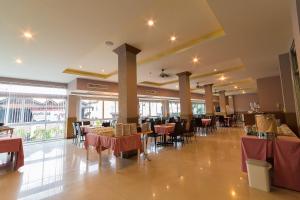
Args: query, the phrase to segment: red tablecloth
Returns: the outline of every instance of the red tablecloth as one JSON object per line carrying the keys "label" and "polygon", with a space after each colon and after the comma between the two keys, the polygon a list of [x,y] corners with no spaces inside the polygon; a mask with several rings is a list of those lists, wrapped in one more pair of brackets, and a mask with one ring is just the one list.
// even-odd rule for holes
{"label": "red tablecloth", "polygon": [[243,136],[241,139],[242,163],[242,170],[243,172],[247,172],[246,161],[247,159],[266,160],[268,156],[269,157],[272,157],[273,153],[272,148],[272,141],[258,138],[253,136]]}
{"label": "red tablecloth", "polygon": [[124,152],[138,149],[142,150],[142,145],[140,135],[136,134],[129,136],[116,137],[106,136],[99,135],[91,133],[86,134],[86,139],[84,144],[86,149],[90,146],[94,146],[99,153],[101,145],[102,149],[102,150],[107,149],[111,149],[113,150],[115,155],[119,155],[122,152]]}
{"label": "red tablecloth", "polygon": [[207,126],[211,123],[211,119],[201,119],[203,125]]}
{"label": "red tablecloth", "polygon": [[24,165],[24,154],[23,149],[22,138],[18,137],[11,137],[13,138],[7,137],[2,137],[4,138],[0,138],[0,153],[13,152],[17,153],[16,154],[15,165],[15,171]]}
{"label": "red tablecloth", "polygon": [[300,140],[296,138],[286,137],[285,138],[281,138],[275,141],[274,144],[274,174],[273,183],[276,187],[277,186],[298,191],[300,191]]}
{"label": "red tablecloth", "polygon": [[155,129],[155,133],[162,134],[162,135],[167,134],[169,134],[173,132],[175,127],[176,126],[170,125],[156,125],[154,127]]}

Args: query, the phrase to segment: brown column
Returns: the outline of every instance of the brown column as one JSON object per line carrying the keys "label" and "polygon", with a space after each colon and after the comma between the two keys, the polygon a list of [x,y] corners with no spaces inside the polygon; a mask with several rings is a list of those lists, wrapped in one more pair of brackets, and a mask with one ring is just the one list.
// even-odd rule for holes
{"label": "brown column", "polygon": [[163,109],[163,116],[165,117],[169,117],[169,101],[168,100],[164,100],[162,101]]}
{"label": "brown column", "polygon": [[180,116],[182,119],[186,119],[189,122],[192,118],[193,115],[192,114],[191,95],[190,88],[190,81],[189,76],[190,78],[191,73],[186,71],[187,72],[182,72],[177,74],[177,75],[179,78],[179,91],[180,103],[180,107],[181,111]]}
{"label": "brown column", "polygon": [[67,116],[66,133],[66,138],[70,138],[73,137],[73,128],[72,123],[78,120],[79,112],[79,108],[80,98],[77,96],[73,95],[69,95],[67,99]]}
{"label": "brown column", "polygon": [[209,85],[204,85],[205,95],[205,99],[206,111],[206,115],[214,115],[214,111],[213,98],[213,93],[212,88],[213,84],[207,84]]}
{"label": "brown column", "polygon": [[123,123],[138,123],[138,112],[137,83],[137,72],[136,55],[141,51],[136,48],[125,43],[114,50],[115,53],[118,54],[118,79],[119,85],[118,83],[119,99],[119,115],[118,122]]}
{"label": "brown column", "polygon": [[219,97],[220,111],[222,115],[226,115],[226,100],[225,91],[220,91],[219,93]]}
{"label": "brown column", "polygon": [[228,106],[230,110],[226,112],[228,113],[226,114],[233,114],[235,112],[234,107],[234,97],[232,96],[228,96],[228,105],[230,106]]}
{"label": "brown column", "polygon": [[280,67],[279,66],[280,73],[280,77],[282,89],[283,103],[284,113],[286,121],[286,122],[293,131],[296,132],[298,131],[298,126],[300,129],[300,116],[298,111],[297,113],[297,109],[299,111],[298,105],[296,103],[295,99],[297,99],[293,83],[292,76],[292,70],[290,60],[289,53],[279,55],[279,59]]}

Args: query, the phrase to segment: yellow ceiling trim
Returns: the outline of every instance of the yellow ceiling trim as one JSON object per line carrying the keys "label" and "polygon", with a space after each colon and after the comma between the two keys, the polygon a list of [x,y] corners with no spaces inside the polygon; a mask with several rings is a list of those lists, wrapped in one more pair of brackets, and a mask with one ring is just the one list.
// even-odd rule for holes
{"label": "yellow ceiling trim", "polygon": [[248,78],[244,79],[232,82],[229,82],[221,84],[215,84],[214,87],[224,87],[232,85],[236,85],[240,84],[249,83],[255,81],[251,78]]}
{"label": "yellow ceiling trim", "polygon": [[77,75],[82,76],[93,77],[97,78],[106,79],[118,73],[117,71],[114,71],[110,73],[106,74],[92,72],[80,70],[70,68],[66,68],[63,72],[63,73]]}
{"label": "yellow ceiling trim", "polygon": [[199,37],[188,41],[175,47],[162,52],[156,54],[147,58],[141,60],[136,64],[141,65],[159,60],[164,57],[179,53],[180,52],[184,51],[193,47],[194,46],[199,44],[205,41],[214,39],[225,35],[225,33],[223,29],[218,29],[220,30],[217,30],[201,36]]}
{"label": "yellow ceiling trim", "polygon": [[[195,74],[190,77],[190,80],[201,78],[209,77],[212,76],[220,74],[227,73],[239,70],[244,69],[244,65],[238,65],[240,66],[235,66],[231,67],[221,70],[214,72],[216,71],[205,73],[199,74]],[[178,80],[170,80],[172,81],[163,82],[159,83],[157,82],[145,81],[139,83],[141,84],[154,86],[161,87],[159,86],[164,86],[169,84],[178,83]]]}

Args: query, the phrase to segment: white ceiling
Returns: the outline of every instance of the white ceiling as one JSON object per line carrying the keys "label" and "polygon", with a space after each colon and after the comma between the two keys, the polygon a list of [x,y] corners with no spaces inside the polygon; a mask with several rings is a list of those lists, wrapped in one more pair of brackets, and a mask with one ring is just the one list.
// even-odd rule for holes
{"label": "white ceiling", "polygon": [[[162,67],[167,68],[167,72],[174,74],[188,70],[195,74],[201,74],[209,72],[215,69],[224,69],[239,65],[243,65],[246,69],[223,74],[227,78],[224,82],[218,80],[221,74],[198,79],[190,81],[193,89],[198,81],[200,84],[225,82],[229,83],[247,79],[252,81],[239,84],[240,88],[256,88],[255,79],[278,74],[278,54],[288,51],[292,36],[290,19],[289,0],[225,0],[191,0],[187,1],[177,0],[128,0],[124,1],[116,0],[29,0],[25,1],[13,0],[0,0],[0,64],[1,76],[68,83],[77,76],[61,73],[66,67],[79,69],[79,64],[83,66],[82,70],[101,73],[103,69],[107,73],[117,70],[117,56],[111,51],[125,42],[143,50],[138,56],[139,61],[168,50],[196,38],[223,28],[226,35],[196,44],[183,51],[160,58],[154,61],[138,66],[138,82],[147,81],[158,82],[158,83],[176,79],[176,75],[166,79],[161,79],[158,75]],[[23,30],[31,30],[34,34],[34,40],[26,41],[22,36]],[[150,28],[145,24],[150,17],[155,20],[155,26]],[[174,34],[177,36],[177,41],[173,43],[169,41],[169,37]],[[176,89],[177,83],[162,86],[165,88]],[[109,47],[104,45],[105,41],[113,41],[115,46]],[[24,61],[20,66],[13,61],[18,57]],[[201,60],[198,64],[193,64],[192,59],[196,56]],[[107,81],[117,81],[117,75],[113,75]],[[230,90],[234,86],[230,85],[222,89]]]}

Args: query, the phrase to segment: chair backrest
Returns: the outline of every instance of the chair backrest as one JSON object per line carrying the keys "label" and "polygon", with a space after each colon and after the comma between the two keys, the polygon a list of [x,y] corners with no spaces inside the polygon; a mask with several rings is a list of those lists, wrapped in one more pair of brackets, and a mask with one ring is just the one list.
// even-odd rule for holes
{"label": "chair backrest", "polygon": [[82,121],[82,125],[90,125],[92,123],[89,121]]}
{"label": "chair backrest", "polygon": [[110,122],[103,122],[102,125],[104,127],[110,127],[111,123],[110,125]]}
{"label": "chair backrest", "polygon": [[80,127],[81,123],[82,122],[73,122],[73,129],[76,135],[82,135],[82,132]]}
{"label": "chair backrest", "polygon": [[190,122],[189,132],[194,132],[195,126],[196,128],[196,123],[195,119],[192,119]]}
{"label": "chair backrest", "polygon": [[181,122],[176,122],[174,130],[174,134],[177,135],[182,135],[183,133],[183,127]]}

